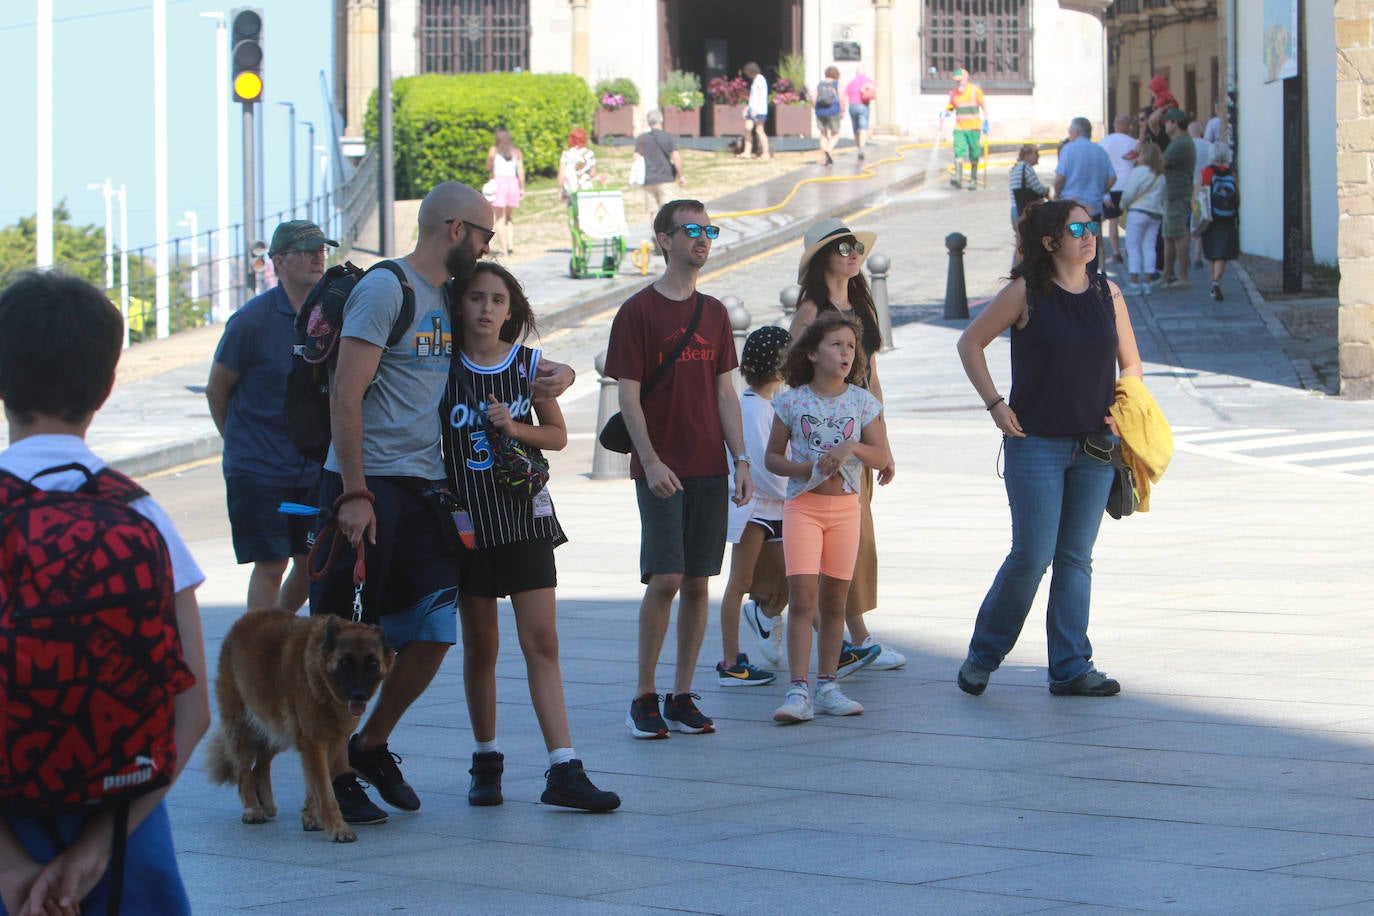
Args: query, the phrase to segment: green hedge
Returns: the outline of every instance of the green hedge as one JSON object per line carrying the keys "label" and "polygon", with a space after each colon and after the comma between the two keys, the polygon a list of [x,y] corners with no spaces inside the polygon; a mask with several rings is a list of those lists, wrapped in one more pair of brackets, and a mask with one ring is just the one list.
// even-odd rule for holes
{"label": "green hedge", "polygon": [[[422,198],[436,184],[455,179],[479,188],[487,179],[486,158],[496,127],[506,126],[524,156],[527,173],[553,176],[571,128],[580,126],[590,132],[597,102],[583,78],[567,74],[500,73],[496,74],[430,75],[398,79],[393,84],[393,114],[396,196],[400,199]],[[365,135],[369,146],[377,143],[377,93],[370,98],[365,124]]]}

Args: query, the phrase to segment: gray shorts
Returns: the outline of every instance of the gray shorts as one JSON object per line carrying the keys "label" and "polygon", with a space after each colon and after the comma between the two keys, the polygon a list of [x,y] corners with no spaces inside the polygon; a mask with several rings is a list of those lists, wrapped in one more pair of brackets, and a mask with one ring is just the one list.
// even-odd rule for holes
{"label": "gray shorts", "polygon": [[665,500],[651,493],[644,479],[636,479],[635,484],[641,519],[641,581],[646,584],[653,575],[682,575],[688,577],[710,577],[720,574],[728,524],[728,477],[723,475],[682,479],[683,489]]}
{"label": "gray shorts", "polygon": [[822,131],[828,134],[838,134],[841,129],[841,115],[837,113],[833,115],[817,115],[817,121],[819,126]]}
{"label": "gray shorts", "polygon": [[1162,228],[1161,235],[1166,239],[1182,238],[1188,236],[1188,224],[1190,213],[1190,201],[1187,197],[1180,200],[1166,197],[1166,203],[1162,221]]}

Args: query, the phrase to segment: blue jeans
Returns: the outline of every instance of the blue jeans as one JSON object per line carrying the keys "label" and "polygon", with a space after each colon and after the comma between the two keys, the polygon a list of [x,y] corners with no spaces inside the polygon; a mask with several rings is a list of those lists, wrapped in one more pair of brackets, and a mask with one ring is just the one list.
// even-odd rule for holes
{"label": "blue jeans", "polygon": [[969,649],[969,658],[983,669],[996,670],[1015,644],[1048,565],[1053,564],[1046,622],[1050,683],[1064,685],[1092,669],[1092,649],[1087,634],[1091,586],[1091,556],[1114,474],[1111,465],[1084,453],[1079,439],[1030,437],[1005,439],[1005,482],[1012,520],[1012,547],[980,607]]}

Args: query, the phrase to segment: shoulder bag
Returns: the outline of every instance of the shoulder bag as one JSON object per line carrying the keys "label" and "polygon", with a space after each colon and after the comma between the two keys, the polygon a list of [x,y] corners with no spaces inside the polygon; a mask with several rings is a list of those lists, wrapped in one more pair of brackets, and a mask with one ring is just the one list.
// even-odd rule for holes
{"label": "shoulder bag", "polygon": [[[661,381],[676,362],[697,328],[703,311],[704,296],[698,291],[693,315],[680,342],[641,387],[640,392],[641,403],[651,389]],[[632,441],[622,413],[617,412],[607,422],[599,433],[598,440],[603,447],[610,451],[627,455],[632,449]]]}
{"label": "shoulder bag", "polygon": [[450,370],[457,374],[466,399],[473,404],[480,417],[492,454],[492,472],[497,482],[512,496],[520,500],[529,501],[545,488],[550,476],[549,464],[539,448],[499,432],[488,420],[482,402],[469,385],[465,372],[457,358],[455,346],[455,358]]}

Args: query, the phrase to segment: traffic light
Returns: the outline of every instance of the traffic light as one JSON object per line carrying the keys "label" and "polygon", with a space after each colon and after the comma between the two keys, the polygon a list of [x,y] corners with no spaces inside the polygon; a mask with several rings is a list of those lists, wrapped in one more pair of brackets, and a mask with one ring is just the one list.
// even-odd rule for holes
{"label": "traffic light", "polygon": [[263,24],[261,9],[241,8],[231,12],[231,55],[232,91],[234,100],[247,105],[261,101],[263,93],[262,64],[263,60],[262,30]]}

